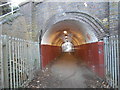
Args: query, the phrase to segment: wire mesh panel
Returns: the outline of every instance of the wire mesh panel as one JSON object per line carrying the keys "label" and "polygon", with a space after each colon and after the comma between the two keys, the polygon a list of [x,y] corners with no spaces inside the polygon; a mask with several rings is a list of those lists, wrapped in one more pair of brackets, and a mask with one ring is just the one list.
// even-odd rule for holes
{"label": "wire mesh panel", "polygon": [[105,46],[104,44],[105,56],[104,54],[105,58],[105,64],[106,78],[107,82],[114,88],[118,88],[119,86],[119,76],[120,78],[119,73],[119,66],[120,68],[119,63],[119,51],[118,47],[119,49],[118,44],[118,35],[114,35],[116,36],[105,37],[104,40],[104,42]]}
{"label": "wire mesh panel", "polygon": [[5,36],[4,34],[4,40],[3,38],[5,48],[3,50],[4,53],[3,57],[4,55],[3,61],[4,59],[4,66],[5,64],[4,69],[5,67],[4,72],[4,73],[6,77],[6,79],[4,79],[4,81],[6,84],[6,86],[4,87],[17,88],[23,87],[30,81],[31,81],[34,76],[35,71],[39,69],[40,68],[39,47],[38,48],[39,44],[38,42],[34,42],[21,39],[13,37]]}

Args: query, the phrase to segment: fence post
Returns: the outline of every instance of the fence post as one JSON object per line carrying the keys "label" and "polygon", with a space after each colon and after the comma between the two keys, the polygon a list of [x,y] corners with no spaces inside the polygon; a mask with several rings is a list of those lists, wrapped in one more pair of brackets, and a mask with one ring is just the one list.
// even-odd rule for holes
{"label": "fence post", "polygon": [[4,72],[3,67],[3,47],[2,43],[3,45],[2,40],[3,42],[2,38],[3,40],[3,35],[0,35],[0,77],[1,75],[0,80],[0,89],[4,88],[4,75],[3,70]]}
{"label": "fence post", "polygon": [[120,54],[119,49],[119,45],[120,41],[119,43],[118,38],[119,40],[118,35],[116,35],[117,41],[116,40],[117,44],[117,71],[118,79],[117,77],[118,83],[118,87],[120,90],[120,59],[119,52]]}
{"label": "fence post", "polygon": [[3,60],[4,58],[3,63],[4,77],[4,84],[5,88],[8,88],[9,86],[9,79],[8,72],[9,74],[8,70],[9,66],[8,68],[8,38],[9,37],[5,36],[3,38]]}

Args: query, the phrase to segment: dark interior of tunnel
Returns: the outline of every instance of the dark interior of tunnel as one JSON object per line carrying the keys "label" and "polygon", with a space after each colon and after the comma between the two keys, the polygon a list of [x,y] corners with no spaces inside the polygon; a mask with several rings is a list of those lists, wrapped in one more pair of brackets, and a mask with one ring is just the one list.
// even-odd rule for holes
{"label": "dark interior of tunnel", "polygon": [[[85,26],[81,23],[79,21],[71,20],[63,20],[65,21],[61,21],[55,24],[50,28],[45,33],[42,38],[41,46],[41,50],[42,58],[41,56],[42,62],[42,68],[43,68],[52,61],[57,60],[60,58],[64,58],[66,61],[68,57],[74,58],[73,60],[77,61],[77,63],[81,63],[81,62],[86,64],[86,66],[90,68],[99,75],[99,76],[104,77],[104,73],[103,66],[104,63],[103,54],[101,54],[97,51],[100,50],[101,50],[102,53],[104,48],[99,46],[103,44],[103,42],[98,42],[98,40],[94,33],[95,32],[92,32],[90,28],[85,28]],[[68,62],[70,62],[69,60]]]}

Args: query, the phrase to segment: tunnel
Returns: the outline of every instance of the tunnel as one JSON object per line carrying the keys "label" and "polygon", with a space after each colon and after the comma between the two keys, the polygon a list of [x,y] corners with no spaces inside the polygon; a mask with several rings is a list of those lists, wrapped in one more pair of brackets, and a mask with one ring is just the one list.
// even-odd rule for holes
{"label": "tunnel", "polygon": [[[76,20],[68,19],[56,23],[52,25],[52,26],[48,31],[47,30],[43,36],[41,44],[41,50],[42,68],[43,68],[48,64],[51,62],[55,62],[53,61],[62,57],[60,56],[67,57],[71,57],[72,59],[72,56],[76,58],[80,64],[81,61],[83,63],[94,72],[101,77],[104,77],[104,57],[103,46],[103,42],[98,40],[98,39],[95,34],[91,29],[92,29],[92,27],[86,26],[82,23]],[[69,62],[69,61],[70,60],[66,61]]]}
{"label": "tunnel", "polygon": [[[51,69],[54,74],[59,76],[60,75],[65,78],[73,75],[72,80],[66,80],[68,87],[75,86],[75,88],[79,86],[78,84],[82,82],[84,81],[84,76],[92,77],[94,78],[95,76],[91,74],[94,74],[101,78],[105,78],[104,51],[104,44],[103,39],[107,34],[106,30],[102,24],[98,19],[89,15],[85,13],[79,12],[64,12],[66,13],[57,14],[53,16],[49,19],[45,25],[43,32],[41,32],[41,34],[40,38],[41,38],[40,44],[41,58],[41,65],[43,70],[46,66],[51,65]],[[78,83],[73,85],[71,84],[74,83]],[[80,86],[85,86],[83,85],[85,84],[81,85]],[[70,82],[68,81],[72,82],[72,83],[68,83]],[[67,87],[65,86],[63,85],[63,87]]]}

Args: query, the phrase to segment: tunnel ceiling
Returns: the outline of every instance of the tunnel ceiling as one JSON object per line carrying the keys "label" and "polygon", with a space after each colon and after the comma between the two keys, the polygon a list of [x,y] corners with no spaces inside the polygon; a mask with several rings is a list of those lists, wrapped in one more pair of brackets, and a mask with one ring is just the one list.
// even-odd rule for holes
{"label": "tunnel ceiling", "polygon": [[45,44],[57,46],[61,46],[66,40],[70,41],[72,44],[76,46],[77,45],[79,45],[87,43],[94,42],[98,41],[98,40],[94,33],[92,32],[90,27],[78,21],[74,20],[64,20],[62,21],[55,23],[57,24],[52,25],[52,27],[48,30],[47,31],[44,35],[42,39],[42,43],[40,44]]}

